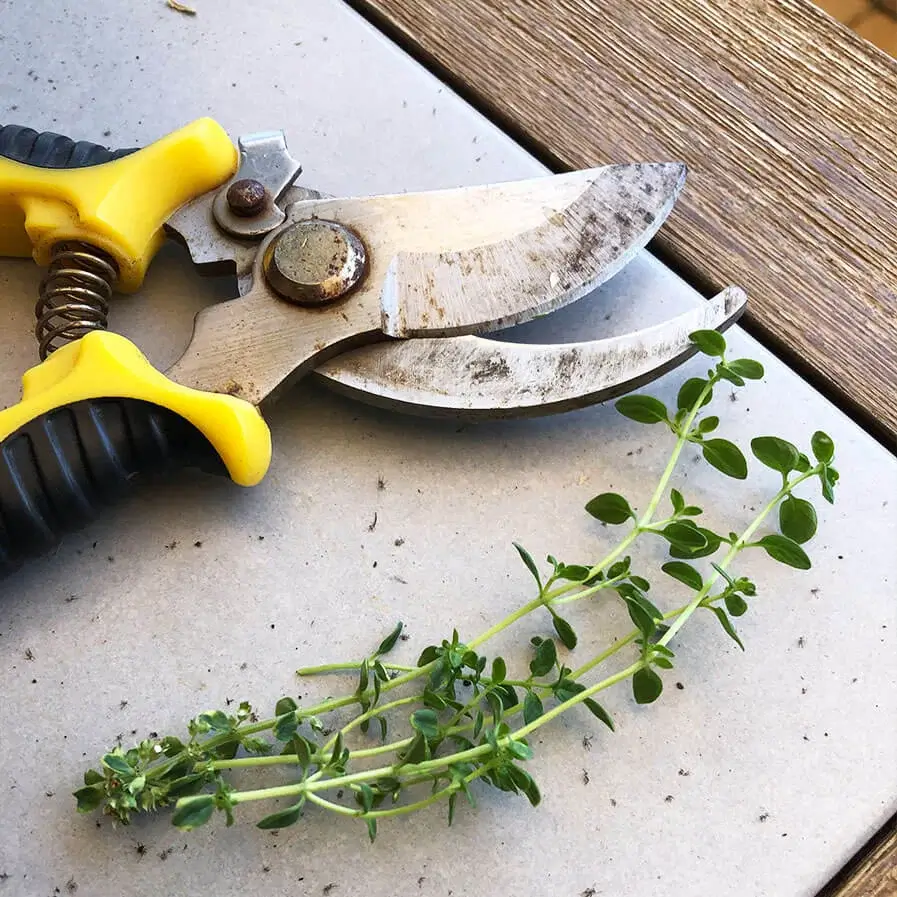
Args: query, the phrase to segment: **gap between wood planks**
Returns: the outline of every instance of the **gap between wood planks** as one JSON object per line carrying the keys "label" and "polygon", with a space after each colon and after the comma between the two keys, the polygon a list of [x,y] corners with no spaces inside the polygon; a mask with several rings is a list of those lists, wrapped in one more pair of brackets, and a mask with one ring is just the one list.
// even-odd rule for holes
{"label": "gap between wood planks", "polygon": [[893,108],[897,108],[897,63],[838,24],[807,0],[656,0],[652,3],[575,0],[484,0],[473,5],[462,0],[348,0],[352,6],[550,168],[557,171],[643,157],[686,160],[692,170],[684,193],[650,250],[706,296],[732,282],[747,288],[750,303],[741,325],[892,451],[897,450],[897,160],[894,154]]}

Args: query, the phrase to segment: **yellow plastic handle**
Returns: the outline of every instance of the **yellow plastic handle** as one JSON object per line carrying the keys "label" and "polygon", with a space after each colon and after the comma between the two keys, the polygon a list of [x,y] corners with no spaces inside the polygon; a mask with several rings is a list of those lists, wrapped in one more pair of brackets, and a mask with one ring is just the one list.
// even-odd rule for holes
{"label": "yellow plastic handle", "polygon": [[201,118],[128,156],[95,166],[75,169],[44,169],[0,157],[0,255],[24,257],[32,256],[39,265],[49,265],[51,247],[58,242],[72,240],[84,241],[108,252],[119,266],[118,289],[127,294],[140,288],[150,262],[164,241],[163,223],[184,203],[223,184],[238,170],[239,152],[224,130],[213,119]]}
{"label": "yellow plastic handle", "polygon": [[106,398],[138,399],[172,411],[189,422],[203,434],[221,458],[232,480],[240,486],[254,486],[262,480],[270,465],[272,450],[270,430],[256,407],[236,397],[191,389],[173,382],[153,367],[134,344],[122,336],[100,331],[91,333],[53,353],[47,360],[26,372],[23,378],[23,390],[21,403],[0,412],[0,443],[17,430],[46,413],[83,400]]}

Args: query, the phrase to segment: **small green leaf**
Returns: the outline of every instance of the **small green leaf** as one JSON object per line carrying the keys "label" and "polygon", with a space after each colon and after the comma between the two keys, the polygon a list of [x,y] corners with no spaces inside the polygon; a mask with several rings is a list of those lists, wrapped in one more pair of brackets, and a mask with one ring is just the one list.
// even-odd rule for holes
{"label": "small green leaf", "polygon": [[694,506],[689,505],[682,509],[682,516],[697,516],[702,515],[703,511],[700,507]]}
{"label": "small green leaf", "polygon": [[740,639],[724,609],[716,606],[711,606],[710,608],[718,619],[724,630],[736,643],[744,652],[744,646]]}
{"label": "small green leaf", "polygon": [[732,442],[722,439],[705,440],[701,445],[703,457],[714,467],[732,478],[743,479],[747,478],[747,462],[740,449]]}
{"label": "small green leaf", "polygon": [[274,736],[278,741],[287,742],[295,735],[298,725],[298,719],[296,711],[290,711],[277,718],[273,732]]}
{"label": "small green leaf", "polygon": [[660,533],[674,546],[691,551],[703,548],[707,545],[707,539],[697,527],[681,522],[674,522],[667,525]]}
{"label": "small green leaf", "polygon": [[484,715],[482,710],[477,710],[472,734],[474,739],[478,738],[482,730],[484,722]]}
{"label": "small green leaf", "polygon": [[653,659],[653,663],[660,668],[668,670],[674,668],[672,663],[667,657],[658,656]]}
{"label": "small green leaf", "polygon": [[752,359],[737,359],[726,363],[728,369],[744,379],[757,380],[761,379],[764,375],[764,369],[762,364]]}
{"label": "small green leaf", "polygon": [[577,644],[577,637],[571,625],[564,619],[554,614],[553,621],[554,627],[557,634],[561,641],[568,650],[574,650]]}
{"label": "small green leaf", "polygon": [[125,758],[115,754],[106,754],[102,761],[104,766],[121,776],[126,776],[129,778],[134,775],[134,770]]}
{"label": "small green leaf", "polygon": [[365,818],[368,835],[371,843],[374,843],[377,833],[377,818]]}
{"label": "small green leaf", "polygon": [[624,559],[613,564],[607,571],[607,575],[608,579],[616,579],[627,574],[631,565],[631,558],[627,555]]}
{"label": "small green leaf", "polygon": [[727,365],[719,366],[718,373],[719,377],[740,387],[745,385],[744,379],[736,373],[730,369]]}
{"label": "small green leaf", "polygon": [[681,493],[673,487],[670,492],[670,499],[674,512],[677,514],[681,513],[685,506],[685,502]]}
{"label": "small green leaf", "polygon": [[449,795],[448,804],[448,825],[451,826],[453,822],[456,802],[457,792],[453,792]]}
{"label": "small green leaf", "polygon": [[726,596],[724,600],[727,609],[730,614],[735,617],[740,617],[747,611],[748,605],[742,596],[735,593]]}
{"label": "small green leaf", "polygon": [[661,569],[668,575],[695,590],[700,590],[703,586],[703,580],[701,574],[691,565],[682,561],[672,561],[663,565]]}
{"label": "small green leaf", "polygon": [[439,657],[439,649],[435,645],[430,645],[423,650],[418,660],[417,667],[423,667],[428,665],[434,661]]}
{"label": "small green leaf", "polygon": [[650,590],[650,583],[645,578],[635,575],[630,575],[630,582],[643,592],[646,592]]}
{"label": "small green leaf", "polygon": [[467,650],[462,656],[462,664],[474,670],[476,670],[479,657],[475,651],[471,650]]}
{"label": "small green leaf", "polygon": [[593,498],[586,504],[585,509],[590,515],[605,523],[617,525],[623,523],[630,518],[635,519],[635,515],[627,500],[621,495],[614,493],[602,493]]}
{"label": "small green leaf", "polygon": [[530,664],[530,668],[532,675],[537,677],[546,675],[554,668],[557,658],[556,647],[553,639],[544,639],[536,649],[535,655]]}
{"label": "small green leaf", "polygon": [[623,595],[631,620],[643,635],[645,639],[649,639],[653,634],[656,628],[656,624],[650,613],[637,601],[630,597]]}
{"label": "small green leaf", "polygon": [[493,726],[497,725],[501,718],[503,713],[503,703],[500,697],[495,693],[491,691],[486,693],[485,698],[487,704],[492,715]]}
{"label": "small green leaf", "polygon": [[534,779],[526,773],[526,780],[525,785],[521,789],[527,798],[531,806],[535,807],[539,805],[541,798],[539,789]]}
{"label": "small green leaf", "polygon": [[[709,380],[701,378],[689,378],[681,387],[678,392],[677,399],[677,405],[679,409],[683,411],[692,409],[696,404],[700,395],[707,385]],[[712,390],[710,390],[701,402],[701,407],[707,405],[712,399]]]}
{"label": "small green leaf", "polygon": [[775,560],[798,569],[806,570],[811,568],[811,561],[799,544],[786,536],[777,534],[770,534],[765,536],[755,544],[763,547],[767,554]]}
{"label": "small green leaf", "polygon": [[304,798],[295,804],[264,817],[257,824],[258,828],[266,830],[277,830],[288,827],[296,823],[301,817],[305,801]]}
{"label": "small green leaf", "polygon": [[817,516],[814,506],[809,501],[789,495],[779,506],[779,524],[782,534],[801,545],[813,538],[817,529]]}
{"label": "small green leaf", "polygon": [[179,798],[197,794],[206,782],[206,775],[203,773],[193,773],[173,780],[168,784],[167,791],[168,798]]}
{"label": "small green leaf", "polygon": [[659,610],[647,597],[644,593],[633,585],[625,583],[621,583],[617,588],[618,593],[625,598],[633,601],[641,607],[652,619],[657,620],[661,619],[663,615]]}
{"label": "small green leaf", "polygon": [[591,698],[586,698],[583,702],[593,715],[606,725],[612,732],[615,728],[612,718],[603,707]]}
{"label": "small green leaf", "polygon": [[400,620],[393,630],[389,634],[380,644],[375,652],[375,656],[380,656],[388,653],[396,644],[403,630],[403,624]]}
{"label": "small green leaf", "polygon": [[617,411],[624,416],[641,423],[653,424],[668,420],[668,414],[665,405],[656,398],[645,395],[628,395],[618,400],[615,404]]}
{"label": "small green leaf", "polygon": [[361,663],[359,667],[359,679],[355,694],[358,695],[362,695],[367,689],[369,681],[369,667],[367,657]]}
{"label": "small green leaf", "polygon": [[541,592],[542,586],[541,578],[537,567],[533,559],[527,550],[517,543],[513,543],[513,544],[524,563],[532,574],[535,579],[538,586]]}
{"label": "small green leaf", "polygon": [[414,764],[422,762],[429,758],[429,749],[427,741],[422,733],[418,732],[414,737],[411,743],[402,757],[402,762],[410,764]]}
{"label": "small green leaf", "polygon": [[122,756],[114,754],[106,754],[102,759],[103,765],[120,776],[125,776],[129,778],[134,775],[134,770]]}
{"label": "small green leaf", "polygon": [[105,779],[101,772],[91,769],[87,769],[84,774],[83,779],[85,785],[92,785],[102,783],[106,780]]}
{"label": "small green leaf", "polygon": [[146,775],[140,775],[131,780],[128,784],[128,792],[133,795],[135,795],[142,791],[146,784]]}
{"label": "small green leaf", "polygon": [[712,555],[717,551],[722,541],[719,535],[708,529],[700,527],[697,527],[698,532],[703,536],[706,541],[705,547],[698,549],[689,549],[675,544],[671,545],[670,552],[671,556],[682,559],[685,558],[692,560]]}
{"label": "small green leaf", "polygon": [[689,334],[689,339],[698,346],[703,353],[712,356],[723,356],[726,349],[726,342],[722,334],[715,330],[705,329],[695,331]]}
{"label": "small green leaf", "polygon": [[395,794],[401,789],[401,781],[395,777],[387,776],[376,780],[375,784],[378,790],[384,794]]}
{"label": "small green leaf", "polygon": [[655,671],[648,667],[642,667],[633,675],[632,686],[634,698],[638,704],[647,704],[655,702],[662,692],[662,681]]}
{"label": "small green leaf", "polygon": [[564,702],[585,690],[585,686],[581,683],[567,678],[563,678],[553,686],[553,693],[558,701]]}
{"label": "small green leaf", "polygon": [[436,711],[444,710],[447,705],[444,697],[428,688],[423,692],[423,701],[426,707],[430,708]]}
{"label": "small green leaf", "polygon": [[559,566],[557,573],[558,578],[570,581],[579,582],[585,581],[590,576],[591,568],[581,565],[571,565],[563,564]]}
{"label": "small green leaf", "polygon": [[191,831],[206,823],[211,817],[215,808],[215,796],[210,794],[201,794],[182,798],[178,801],[171,821],[174,826],[183,831]]}
{"label": "small green leaf", "polygon": [[86,785],[72,793],[77,802],[77,811],[80,813],[89,813],[96,809],[101,805],[104,795],[104,788],[102,784],[97,783]]}
{"label": "small green leaf", "polygon": [[220,760],[232,759],[235,757],[240,745],[240,741],[239,737],[235,736],[226,740],[218,745],[213,749],[214,757]]}
{"label": "small green leaf", "polygon": [[232,730],[232,724],[230,720],[224,712],[220,710],[213,710],[215,711],[206,712],[199,715],[199,720],[207,725],[213,730],[221,732],[226,732]]}
{"label": "small green leaf", "polygon": [[416,710],[412,713],[410,721],[413,728],[427,738],[436,738],[439,734],[439,722],[436,712],[428,708]]}
{"label": "small green leaf", "polygon": [[374,793],[370,786],[365,783],[361,783],[357,796],[358,801],[365,812],[369,812],[373,808],[374,800]]}
{"label": "small green leaf", "polygon": [[185,750],[185,745],[177,738],[173,736],[167,736],[159,743],[165,756],[170,758],[175,756]]}
{"label": "small green leaf", "polygon": [[515,758],[523,760],[530,760],[533,756],[533,752],[530,746],[521,741],[512,740],[507,742],[507,749]]}
{"label": "small green leaf", "polygon": [[502,705],[505,710],[516,707],[519,702],[514,688],[506,683],[503,683],[494,689],[501,700]]}
{"label": "small green leaf", "polygon": [[833,460],[834,454],[834,444],[831,438],[827,434],[822,431],[815,431],[811,439],[811,446],[815,459],[824,464],[828,464]]}
{"label": "small green leaf", "polygon": [[295,735],[291,742],[294,752],[296,753],[299,764],[302,768],[307,769],[311,764],[314,747],[303,736]]}
{"label": "small green leaf", "polygon": [[709,416],[699,421],[697,428],[699,434],[705,434],[711,432],[717,428],[719,424],[719,418],[716,416]]}
{"label": "small green leaf", "polygon": [[544,710],[541,699],[533,691],[528,691],[525,697],[523,711],[524,722],[528,724],[536,720],[543,714]]}
{"label": "small green leaf", "polygon": [[771,436],[753,438],[751,444],[752,452],[759,461],[768,467],[785,475],[795,469],[799,461],[800,453],[796,446],[785,440]]}
{"label": "small green leaf", "polygon": [[275,710],[275,716],[281,716],[299,709],[296,701],[292,698],[287,696],[282,698],[276,703]]}
{"label": "small green leaf", "polygon": [[497,657],[492,661],[491,674],[491,679],[494,684],[499,684],[503,682],[507,674],[506,664],[503,658]]}
{"label": "small green leaf", "polygon": [[336,737],[328,765],[331,766],[338,765],[342,762],[343,742],[342,731],[338,731]]}
{"label": "small green leaf", "polygon": [[820,479],[822,495],[830,504],[834,504],[834,484],[837,480],[837,476],[833,479],[832,477],[833,469],[824,466],[820,473]]}

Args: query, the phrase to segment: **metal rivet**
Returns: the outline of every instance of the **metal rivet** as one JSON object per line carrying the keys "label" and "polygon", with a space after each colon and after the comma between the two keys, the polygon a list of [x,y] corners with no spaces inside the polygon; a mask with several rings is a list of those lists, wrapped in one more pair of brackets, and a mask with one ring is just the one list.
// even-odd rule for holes
{"label": "metal rivet", "polygon": [[267,196],[265,188],[258,180],[246,178],[235,181],[228,189],[226,195],[228,206],[234,214],[243,217],[251,217],[259,213],[265,207]]}
{"label": "metal rivet", "polygon": [[264,259],[264,270],[271,285],[282,297],[301,305],[323,305],[347,294],[359,283],[365,273],[367,262],[364,244],[352,230],[337,222],[321,219],[312,219],[299,222],[286,229],[269,246]]}

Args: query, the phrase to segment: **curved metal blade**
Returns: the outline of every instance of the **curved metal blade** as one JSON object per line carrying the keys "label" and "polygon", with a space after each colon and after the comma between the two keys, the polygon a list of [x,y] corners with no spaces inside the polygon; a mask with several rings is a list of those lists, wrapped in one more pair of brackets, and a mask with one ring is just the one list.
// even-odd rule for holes
{"label": "curved metal blade", "polygon": [[360,290],[379,293],[383,333],[395,337],[439,337],[496,331],[544,315],[589,293],[628,263],[656,232],[671,210],[685,181],[686,167],[679,163],[640,163],[615,165],[512,182],[411,194],[299,201],[287,208],[288,219],[326,218],[354,228],[366,245],[372,268]]}
{"label": "curved metal blade", "polygon": [[443,339],[418,339],[373,345],[346,353],[317,368],[314,375],[329,388],[365,403],[418,415],[468,419],[530,417],[576,409],[621,395],[662,375],[691,357],[696,351],[687,334],[699,329],[726,329],[740,317],[747,299],[741,288],[729,287],[705,304],[661,324],[616,337],[585,342],[545,345],[512,343],[472,336]]}

